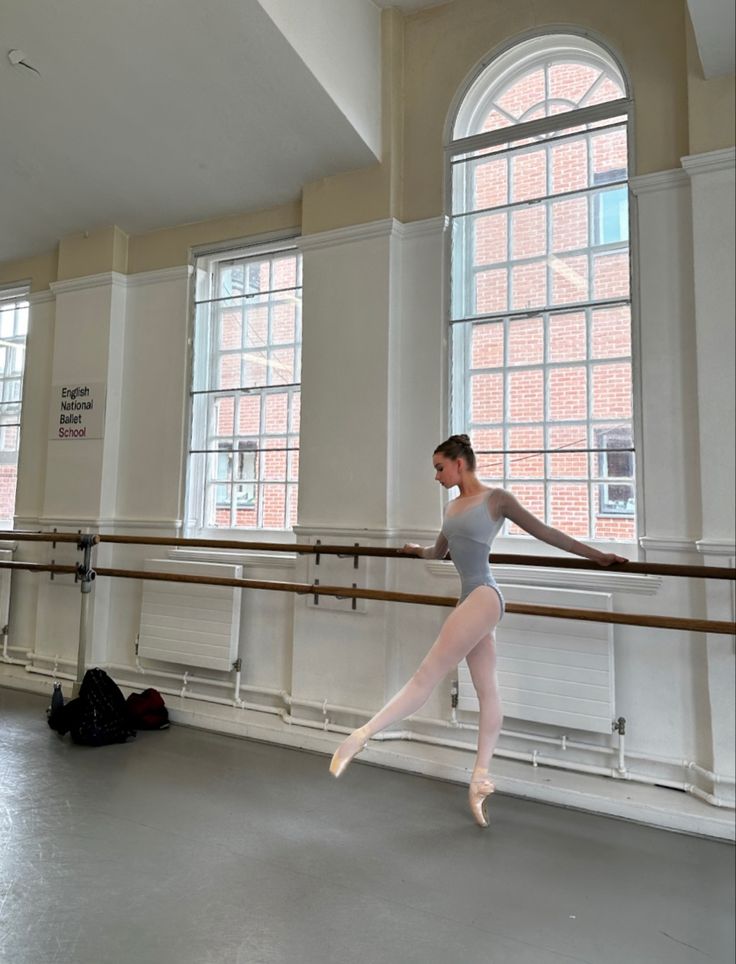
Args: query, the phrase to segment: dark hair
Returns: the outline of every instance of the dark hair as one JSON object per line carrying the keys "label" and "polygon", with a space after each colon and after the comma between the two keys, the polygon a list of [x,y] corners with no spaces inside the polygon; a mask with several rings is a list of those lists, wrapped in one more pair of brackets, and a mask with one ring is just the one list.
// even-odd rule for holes
{"label": "dark hair", "polygon": [[450,459],[464,458],[470,471],[475,470],[476,464],[476,458],[468,434],[451,435],[447,440],[438,445],[433,454],[440,454]]}

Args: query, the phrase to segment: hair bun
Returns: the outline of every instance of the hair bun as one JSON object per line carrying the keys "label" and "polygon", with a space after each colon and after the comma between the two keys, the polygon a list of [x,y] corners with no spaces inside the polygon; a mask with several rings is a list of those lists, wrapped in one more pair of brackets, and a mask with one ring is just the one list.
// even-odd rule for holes
{"label": "hair bun", "polygon": [[466,434],[459,434],[453,437],[460,443],[469,447],[471,446],[471,442],[470,437]]}

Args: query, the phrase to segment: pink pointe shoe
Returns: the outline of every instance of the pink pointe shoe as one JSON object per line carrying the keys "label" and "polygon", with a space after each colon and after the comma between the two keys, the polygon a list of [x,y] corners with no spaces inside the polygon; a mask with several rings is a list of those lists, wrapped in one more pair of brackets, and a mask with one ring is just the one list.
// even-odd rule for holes
{"label": "pink pointe shoe", "polygon": [[469,803],[471,811],[476,822],[481,827],[486,829],[489,825],[487,810],[487,797],[494,793],[496,787],[490,778],[487,770],[475,770],[472,775],[469,787]]}
{"label": "pink pointe shoe", "polygon": [[364,727],[354,731],[338,748],[333,755],[329,769],[331,774],[336,778],[340,777],[355,756],[357,756],[367,745],[369,737],[364,731]]}

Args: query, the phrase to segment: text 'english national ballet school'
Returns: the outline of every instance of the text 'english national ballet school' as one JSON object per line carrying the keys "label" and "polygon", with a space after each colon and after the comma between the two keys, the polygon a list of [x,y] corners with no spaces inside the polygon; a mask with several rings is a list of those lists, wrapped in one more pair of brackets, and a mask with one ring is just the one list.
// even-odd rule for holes
{"label": "text 'english national ballet school'", "polygon": [[55,385],[49,437],[58,440],[80,440],[103,437],[104,417],[105,387],[104,383],[87,383],[72,385]]}

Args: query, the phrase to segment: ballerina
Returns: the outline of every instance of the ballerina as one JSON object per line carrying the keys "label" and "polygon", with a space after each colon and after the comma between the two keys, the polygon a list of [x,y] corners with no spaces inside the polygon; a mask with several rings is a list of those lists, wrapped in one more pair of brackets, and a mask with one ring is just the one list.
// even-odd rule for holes
{"label": "ballerina", "polygon": [[425,547],[411,543],[402,547],[405,554],[427,559],[443,559],[449,552],[461,578],[461,594],[457,606],[446,620],[435,642],[414,674],[400,691],[364,725],[351,733],[334,753],[330,765],[332,775],[339,778],[354,757],[364,749],[371,737],[392,724],[415,713],[426,702],[435,686],[465,657],[480,705],[477,752],[469,787],[469,805],[476,823],[483,828],[489,825],[485,801],[496,790],[488,769],[500,732],[503,718],[498,689],[494,631],[504,612],[504,599],[489,566],[490,545],[507,518],[533,536],[562,550],[577,554],[605,566],[628,561],[617,554],[601,552],[544,523],[522,507],[511,492],[483,485],[476,475],[476,459],[468,435],[453,435],[435,449],[433,459],[436,480],[446,489],[458,486],[460,494],[446,506],[441,533],[433,546]]}

